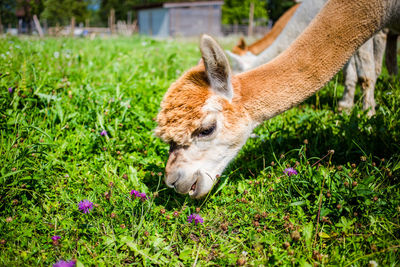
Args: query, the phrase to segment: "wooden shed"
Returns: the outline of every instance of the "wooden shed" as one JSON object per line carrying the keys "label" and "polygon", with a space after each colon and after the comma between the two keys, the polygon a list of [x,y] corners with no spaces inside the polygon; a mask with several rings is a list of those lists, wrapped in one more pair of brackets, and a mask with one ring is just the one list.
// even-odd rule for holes
{"label": "wooden shed", "polygon": [[207,33],[216,36],[221,35],[221,8],[223,4],[223,1],[199,1],[197,2],[181,2],[153,4],[137,7],[139,32],[141,34],[151,35],[157,37],[180,36],[195,36],[203,33]]}

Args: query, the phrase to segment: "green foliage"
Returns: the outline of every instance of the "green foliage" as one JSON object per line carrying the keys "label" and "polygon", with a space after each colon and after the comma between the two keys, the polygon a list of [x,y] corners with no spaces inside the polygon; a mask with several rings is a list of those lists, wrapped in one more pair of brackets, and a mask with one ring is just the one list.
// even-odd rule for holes
{"label": "green foliage", "polygon": [[127,20],[128,12],[132,12],[132,16],[136,15],[133,9],[133,7],[139,4],[142,4],[143,1],[137,0],[102,0],[101,3],[100,8],[98,12],[100,17],[101,17],[104,24],[107,24],[107,20],[109,16],[111,9],[114,9],[115,13],[115,16],[116,20]]}
{"label": "green foliage", "polygon": [[288,9],[295,4],[295,1],[291,0],[268,0],[268,14],[271,20],[275,21],[274,22],[278,20],[281,15]]}
{"label": "green foliage", "polygon": [[247,0],[243,1],[237,0],[225,0],[222,9],[222,24],[238,24],[245,25],[249,23],[249,19],[250,3],[254,3],[254,20],[256,23],[265,25],[268,21],[268,15],[266,10],[267,2],[258,0]]}
{"label": "green foliage", "polygon": [[[168,2],[176,2],[174,1],[139,0],[50,0],[16,1],[5,0],[0,2],[0,12],[2,23],[6,25],[11,22],[15,26],[17,19],[15,15],[16,8],[25,10],[26,16],[26,21],[32,20],[32,16],[35,14],[42,18],[47,19],[48,25],[55,25],[58,23],[61,25],[68,25],[70,21],[71,17],[75,17],[77,23],[84,22],[89,18],[92,24],[106,26],[108,23],[108,19],[111,9],[114,9],[116,21],[121,20],[127,20],[128,12],[132,12],[132,20],[137,15],[134,8],[135,6],[155,3]],[[222,23],[227,24],[248,24],[249,16],[250,3],[254,3],[254,19],[256,24],[265,26],[269,18],[276,20],[287,9],[294,4],[293,1],[283,1],[247,0],[243,1],[235,0],[226,0],[222,8]]]}
{"label": "green foliage", "polygon": [[43,18],[47,19],[50,24],[54,26],[57,22],[62,25],[67,25],[73,16],[77,23],[84,22],[87,17],[88,19],[89,12],[87,8],[88,6],[88,2],[84,0],[45,0],[44,6],[45,7],[41,15]]}
{"label": "green foliage", "polygon": [[25,20],[28,20],[26,21],[32,20],[33,16],[35,14],[39,16],[43,10],[44,6],[43,0],[34,0],[30,1],[17,1],[17,9],[20,9],[24,11],[25,15]]}
{"label": "green foliage", "polygon": [[8,23],[15,27],[16,27],[18,18],[16,14],[18,14],[26,23],[32,20],[34,14],[39,15],[42,11],[44,7],[43,4],[43,0],[22,1],[8,0],[2,0],[0,3],[0,24],[8,27]]}
{"label": "green foliage", "polygon": [[[197,42],[158,41],[136,36],[131,38],[93,39],[3,39],[0,46],[0,266],[50,266],[58,260],[76,259],[79,266],[162,265],[234,265],[243,261],[250,265],[294,265],[309,266],[313,264],[366,266],[372,260],[383,266],[399,266],[400,206],[400,82],[384,73],[377,82],[376,99],[378,106],[376,116],[368,120],[359,100],[352,111],[341,114],[337,112],[336,97],[342,94],[341,75],[336,76],[320,93],[304,103],[266,122],[254,131],[259,137],[250,139],[207,198],[194,201],[162,185],[163,173],[169,147],[153,136],[154,121],[163,95],[168,86],[188,68],[198,63],[199,55]],[[76,205],[85,198],[97,204],[90,214],[82,214]],[[204,224],[196,226],[187,222],[187,216],[196,211],[204,218]],[[129,193],[132,189],[144,192],[151,198],[146,201],[132,199]],[[299,174],[289,177],[282,172],[288,166],[296,168]],[[62,236],[58,243],[51,240],[53,235]],[[99,135],[103,128],[108,132],[107,136]],[[357,92],[356,99],[361,98],[361,92]]]}
{"label": "green foliage", "polygon": [[2,0],[0,3],[0,14],[1,24],[5,24],[6,25],[10,23],[11,24],[15,24],[17,21],[17,17],[15,16],[15,12],[17,4],[15,0]]}

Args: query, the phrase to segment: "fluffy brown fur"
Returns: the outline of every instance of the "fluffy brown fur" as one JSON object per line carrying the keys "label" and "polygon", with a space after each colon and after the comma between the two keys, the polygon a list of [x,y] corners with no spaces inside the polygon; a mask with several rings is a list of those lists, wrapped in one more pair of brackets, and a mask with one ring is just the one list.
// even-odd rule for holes
{"label": "fluffy brown fur", "polygon": [[200,126],[200,122],[203,115],[201,110],[205,102],[211,94],[205,71],[204,65],[202,63],[188,71],[179,79],[171,85],[161,104],[161,110],[157,117],[158,128],[156,130],[156,135],[163,139],[165,142],[169,142],[173,141],[180,145],[188,145],[191,141],[191,134]]}

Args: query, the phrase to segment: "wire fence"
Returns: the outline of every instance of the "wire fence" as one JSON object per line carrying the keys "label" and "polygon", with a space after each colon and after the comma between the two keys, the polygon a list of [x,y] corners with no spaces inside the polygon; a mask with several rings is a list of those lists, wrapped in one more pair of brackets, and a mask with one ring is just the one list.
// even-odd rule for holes
{"label": "wire fence", "polygon": [[[235,24],[237,25],[222,25],[221,29],[222,33],[224,36],[235,35],[244,35],[248,36],[249,26],[247,25],[241,25]],[[265,35],[270,29],[270,27],[266,26],[253,26],[252,34],[255,35]]]}
{"label": "wire fence", "polygon": [[[49,26],[45,20],[41,20],[41,21],[33,19],[32,21],[23,23],[21,22],[16,25],[3,25],[0,28],[0,33],[5,33],[11,35],[23,35],[56,36],[66,36],[89,37],[112,35],[118,35],[129,36],[139,32],[140,27],[136,20],[130,23],[126,21],[118,21],[115,23],[109,23],[108,27],[98,27],[81,23],[77,25],[72,18],[71,21],[68,25],[55,25]],[[248,36],[249,26],[247,25],[228,25],[222,24],[220,33],[222,36],[239,35],[243,35]],[[253,26],[252,33],[253,36],[261,36],[266,34],[270,30],[271,26]]]}
{"label": "wire fence", "polygon": [[13,27],[10,25],[2,25],[0,33],[3,33],[16,36],[19,35],[23,35],[56,36],[69,36],[84,37],[91,36],[116,35],[120,35],[129,36],[133,34],[138,32],[138,28],[137,21],[133,21],[132,23],[128,23],[125,21],[117,21],[117,23],[113,24],[108,27],[100,27],[85,25],[82,23],[76,25],[72,19],[71,23],[67,25],[58,25],[60,24],[49,26],[45,20],[41,21],[35,21],[35,19],[28,23],[20,23]]}

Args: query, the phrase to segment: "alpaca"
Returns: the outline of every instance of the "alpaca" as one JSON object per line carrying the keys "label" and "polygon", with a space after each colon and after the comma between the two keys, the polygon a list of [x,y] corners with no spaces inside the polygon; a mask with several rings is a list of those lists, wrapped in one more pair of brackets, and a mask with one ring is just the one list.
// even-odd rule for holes
{"label": "alpaca", "polygon": [[329,0],[309,26],[287,50],[270,62],[250,71],[236,75],[232,75],[227,57],[222,49],[214,39],[204,34],[199,42],[203,62],[187,71],[175,82],[170,87],[163,98],[157,120],[158,126],[155,131],[156,135],[170,144],[170,154],[166,166],[165,183],[179,193],[188,194],[193,198],[199,198],[207,194],[212,188],[218,177],[244,144],[254,128],[262,122],[279,114],[302,102],[316,92],[335,75],[357,49],[379,30],[385,27],[397,24],[400,19],[400,0],[360,0],[356,1],[338,0]]}
{"label": "alpaca", "polygon": [[254,43],[248,46],[246,44],[242,36],[240,39],[238,44],[232,48],[232,52],[240,56],[244,55],[248,51],[255,55],[259,54],[272,44],[292,17],[299,6],[300,2],[286,11],[276,22],[272,28],[265,36]]}
{"label": "alpaca", "polygon": [[268,48],[264,46],[264,50],[257,56],[249,51],[246,53],[240,56],[230,52],[231,51],[226,51],[231,60],[233,70],[237,73],[252,69],[265,63],[270,61],[284,51],[303,31],[305,29],[327,1],[328,0],[306,0],[301,2],[295,13],[282,31],[272,44]]}
{"label": "alpaca", "polygon": [[[376,81],[380,74],[375,72],[375,68],[381,69],[382,59],[385,46],[386,35],[381,32],[368,41],[360,48],[343,68],[345,89],[342,99],[338,102],[339,110],[350,109],[354,106],[354,95],[357,82],[360,81],[363,92],[363,109],[368,111],[368,116],[375,115],[375,108],[374,91]],[[327,0],[305,0],[301,6],[287,25],[285,29],[270,48],[264,47],[266,49],[259,56],[255,56],[249,52],[241,57],[234,55],[227,51],[230,56],[234,66],[239,70],[243,71],[263,64],[269,61],[275,57],[288,47],[293,40],[305,29],[307,25],[323,6]]]}
{"label": "alpaca", "polygon": [[360,82],[363,93],[363,110],[367,110],[367,115],[371,116],[375,115],[375,105],[374,93],[376,81],[381,72],[382,64],[386,41],[386,31],[381,30],[366,42],[359,48],[345,65],[343,69],[345,90],[344,91],[342,99],[338,102],[339,110],[350,109],[354,106],[354,96],[357,82]]}

